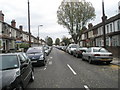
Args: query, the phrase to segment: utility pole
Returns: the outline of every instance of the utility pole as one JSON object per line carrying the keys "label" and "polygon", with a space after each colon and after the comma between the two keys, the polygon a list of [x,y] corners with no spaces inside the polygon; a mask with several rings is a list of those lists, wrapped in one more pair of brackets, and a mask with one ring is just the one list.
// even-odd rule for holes
{"label": "utility pole", "polygon": [[103,36],[104,44],[104,48],[106,48],[106,36],[105,25],[105,21],[106,23],[107,16],[105,16],[104,4],[104,0],[102,0],[102,14],[103,14],[102,18],[103,30]]}
{"label": "utility pole", "polygon": [[30,9],[29,4],[29,0],[28,1],[28,24],[29,36],[29,47],[31,47],[31,38],[30,25]]}

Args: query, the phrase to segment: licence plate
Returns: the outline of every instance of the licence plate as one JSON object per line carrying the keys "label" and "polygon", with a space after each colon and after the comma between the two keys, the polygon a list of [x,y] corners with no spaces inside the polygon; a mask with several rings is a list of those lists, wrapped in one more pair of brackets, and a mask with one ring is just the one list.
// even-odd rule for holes
{"label": "licence plate", "polygon": [[110,59],[101,59],[102,61],[106,61]]}

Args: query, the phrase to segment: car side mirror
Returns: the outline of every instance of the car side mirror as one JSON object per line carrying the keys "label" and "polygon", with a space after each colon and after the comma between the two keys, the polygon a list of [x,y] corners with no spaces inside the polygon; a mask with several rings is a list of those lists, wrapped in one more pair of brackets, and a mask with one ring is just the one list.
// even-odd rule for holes
{"label": "car side mirror", "polygon": [[21,69],[27,67],[29,65],[27,63],[23,63],[20,67]]}

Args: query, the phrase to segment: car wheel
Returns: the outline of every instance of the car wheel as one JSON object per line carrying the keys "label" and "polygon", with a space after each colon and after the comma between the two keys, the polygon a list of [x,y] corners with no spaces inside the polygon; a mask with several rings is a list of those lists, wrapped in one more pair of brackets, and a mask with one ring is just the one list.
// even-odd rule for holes
{"label": "car wheel", "polygon": [[13,90],[23,90],[23,88],[21,84],[20,84]]}
{"label": "car wheel", "polygon": [[90,64],[94,63],[93,62],[91,58],[89,58],[89,62],[88,60],[89,64]]}
{"label": "car wheel", "polygon": [[105,63],[109,65],[110,63],[111,62],[107,62]]}
{"label": "car wheel", "polygon": [[43,64],[44,67],[46,65],[46,61],[44,59]]}
{"label": "car wheel", "polygon": [[30,81],[33,82],[34,80],[34,74],[32,70],[31,77]]}
{"label": "car wheel", "polygon": [[78,58],[78,54],[74,55]]}
{"label": "car wheel", "polygon": [[82,61],[86,61],[85,60],[82,56]]}

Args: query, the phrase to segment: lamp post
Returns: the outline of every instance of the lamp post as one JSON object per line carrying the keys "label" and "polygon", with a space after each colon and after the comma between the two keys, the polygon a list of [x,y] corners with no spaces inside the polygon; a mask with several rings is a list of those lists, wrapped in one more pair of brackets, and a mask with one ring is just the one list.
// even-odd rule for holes
{"label": "lamp post", "polygon": [[42,27],[44,25],[38,25],[38,47],[39,45],[39,27]]}
{"label": "lamp post", "polygon": [[30,9],[29,4],[29,0],[28,1],[28,24],[29,36],[29,47],[31,47],[31,38],[30,25]]}
{"label": "lamp post", "polygon": [[106,48],[106,35],[105,26],[105,22],[107,18],[107,16],[105,16],[104,4],[104,0],[102,0],[102,14],[103,14],[102,18],[103,30],[103,38],[104,44],[104,48]]}

